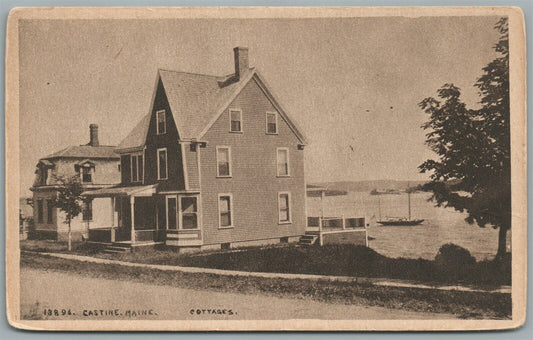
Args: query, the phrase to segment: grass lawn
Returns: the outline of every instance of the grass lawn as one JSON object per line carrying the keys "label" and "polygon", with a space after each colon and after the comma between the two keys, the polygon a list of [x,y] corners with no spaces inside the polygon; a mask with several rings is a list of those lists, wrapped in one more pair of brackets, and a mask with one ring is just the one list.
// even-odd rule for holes
{"label": "grass lawn", "polygon": [[[509,258],[504,261],[495,260],[464,263],[458,261],[454,263],[440,264],[435,261],[420,259],[388,258],[367,247],[350,245],[336,245],[305,247],[298,247],[294,245],[282,245],[267,247],[253,247],[234,250],[183,254],[170,249],[157,250],[151,247],[138,248],[132,253],[105,255],[87,244],[78,243],[73,245],[73,253],[131,262],[247,271],[262,272],[332,275],[412,280],[416,282],[434,284],[460,284],[478,286],[488,286],[509,285],[511,281],[511,263]],[[21,241],[21,249],[45,252],[66,252],[66,244],[49,241]]]}
{"label": "grass lawn", "polygon": [[[354,283],[272,278],[244,277],[197,273],[172,272],[146,268],[135,268],[119,265],[101,264],[54,258],[44,255],[24,253],[21,256],[21,266],[42,270],[61,271],[82,276],[120,280],[127,280],[146,283],[204,290],[209,290],[249,294],[260,294],[271,296],[315,300],[330,303],[375,306],[424,312],[451,313],[463,318],[474,319],[505,319],[511,317],[511,294],[478,292],[446,291],[424,289],[375,286],[369,283]],[[189,259],[194,257],[184,256]]]}

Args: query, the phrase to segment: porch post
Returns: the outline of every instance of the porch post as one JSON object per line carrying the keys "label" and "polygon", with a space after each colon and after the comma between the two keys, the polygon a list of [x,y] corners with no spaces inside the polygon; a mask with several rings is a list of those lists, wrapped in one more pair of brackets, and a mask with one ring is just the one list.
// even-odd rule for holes
{"label": "porch post", "polygon": [[322,231],[322,227],[324,216],[324,204],[325,190],[321,190],[321,218],[319,218],[319,232],[321,235]]}
{"label": "porch post", "polygon": [[321,217],[324,218],[324,201],[323,203],[325,196],[325,192],[323,189],[321,192]]}
{"label": "porch post", "polygon": [[135,229],[134,224],[135,226],[134,208],[135,200],[135,196],[130,196],[130,200],[131,218],[131,242],[134,243],[135,241]]}
{"label": "porch post", "polygon": [[111,227],[114,228],[115,226],[115,197],[112,196],[110,199],[111,199]]}
{"label": "porch post", "polygon": [[110,199],[111,199],[111,215],[112,219],[111,221],[110,240],[111,242],[115,242],[116,238],[115,231],[116,233],[115,226],[115,208],[116,204],[115,201],[115,197],[112,196]]}

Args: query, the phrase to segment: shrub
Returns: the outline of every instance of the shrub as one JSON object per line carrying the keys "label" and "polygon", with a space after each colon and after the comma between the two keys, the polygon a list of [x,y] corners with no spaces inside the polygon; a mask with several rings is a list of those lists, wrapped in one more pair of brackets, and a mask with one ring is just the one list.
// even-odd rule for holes
{"label": "shrub", "polygon": [[446,281],[463,281],[467,279],[476,263],[475,259],[468,250],[452,243],[449,243],[441,246],[435,258],[435,264],[437,272],[437,276]]}

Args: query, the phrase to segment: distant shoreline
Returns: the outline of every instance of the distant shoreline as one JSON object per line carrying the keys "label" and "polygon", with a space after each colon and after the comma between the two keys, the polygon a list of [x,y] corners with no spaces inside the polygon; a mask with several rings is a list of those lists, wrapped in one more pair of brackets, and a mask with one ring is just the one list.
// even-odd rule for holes
{"label": "distant shoreline", "polygon": [[364,181],[337,181],[317,183],[312,183],[308,184],[308,189],[318,188],[322,188],[326,189],[327,193],[340,192],[375,192],[375,194],[398,194],[405,193],[409,188],[415,191],[429,181],[389,180],[366,180]]}

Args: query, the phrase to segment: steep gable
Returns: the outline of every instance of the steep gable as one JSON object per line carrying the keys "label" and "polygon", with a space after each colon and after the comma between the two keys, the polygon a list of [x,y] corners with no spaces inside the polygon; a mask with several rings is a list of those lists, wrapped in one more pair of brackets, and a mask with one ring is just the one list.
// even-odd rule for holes
{"label": "steep gable", "polygon": [[306,139],[295,123],[291,120],[262,76],[253,68],[248,68],[239,71],[243,73],[220,77],[215,76],[165,70],[159,69],[152,101],[149,112],[120,144],[117,149],[122,153],[141,148],[145,145],[149,127],[153,112],[155,96],[162,86],[181,141],[200,140],[207,131],[227,108],[230,103],[235,99],[246,85],[253,79],[257,82],[265,94],[302,144],[306,144]]}
{"label": "steep gable", "polygon": [[228,77],[220,77],[171,71],[161,70],[159,72],[168,98],[171,110],[178,129],[178,132],[182,140],[187,140],[198,137],[200,133],[216,114],[219,108],[232,99],[236,94],[250,79],[253,72],[249,72],[248,75],[242,78],[238,81],[228,82]]}

